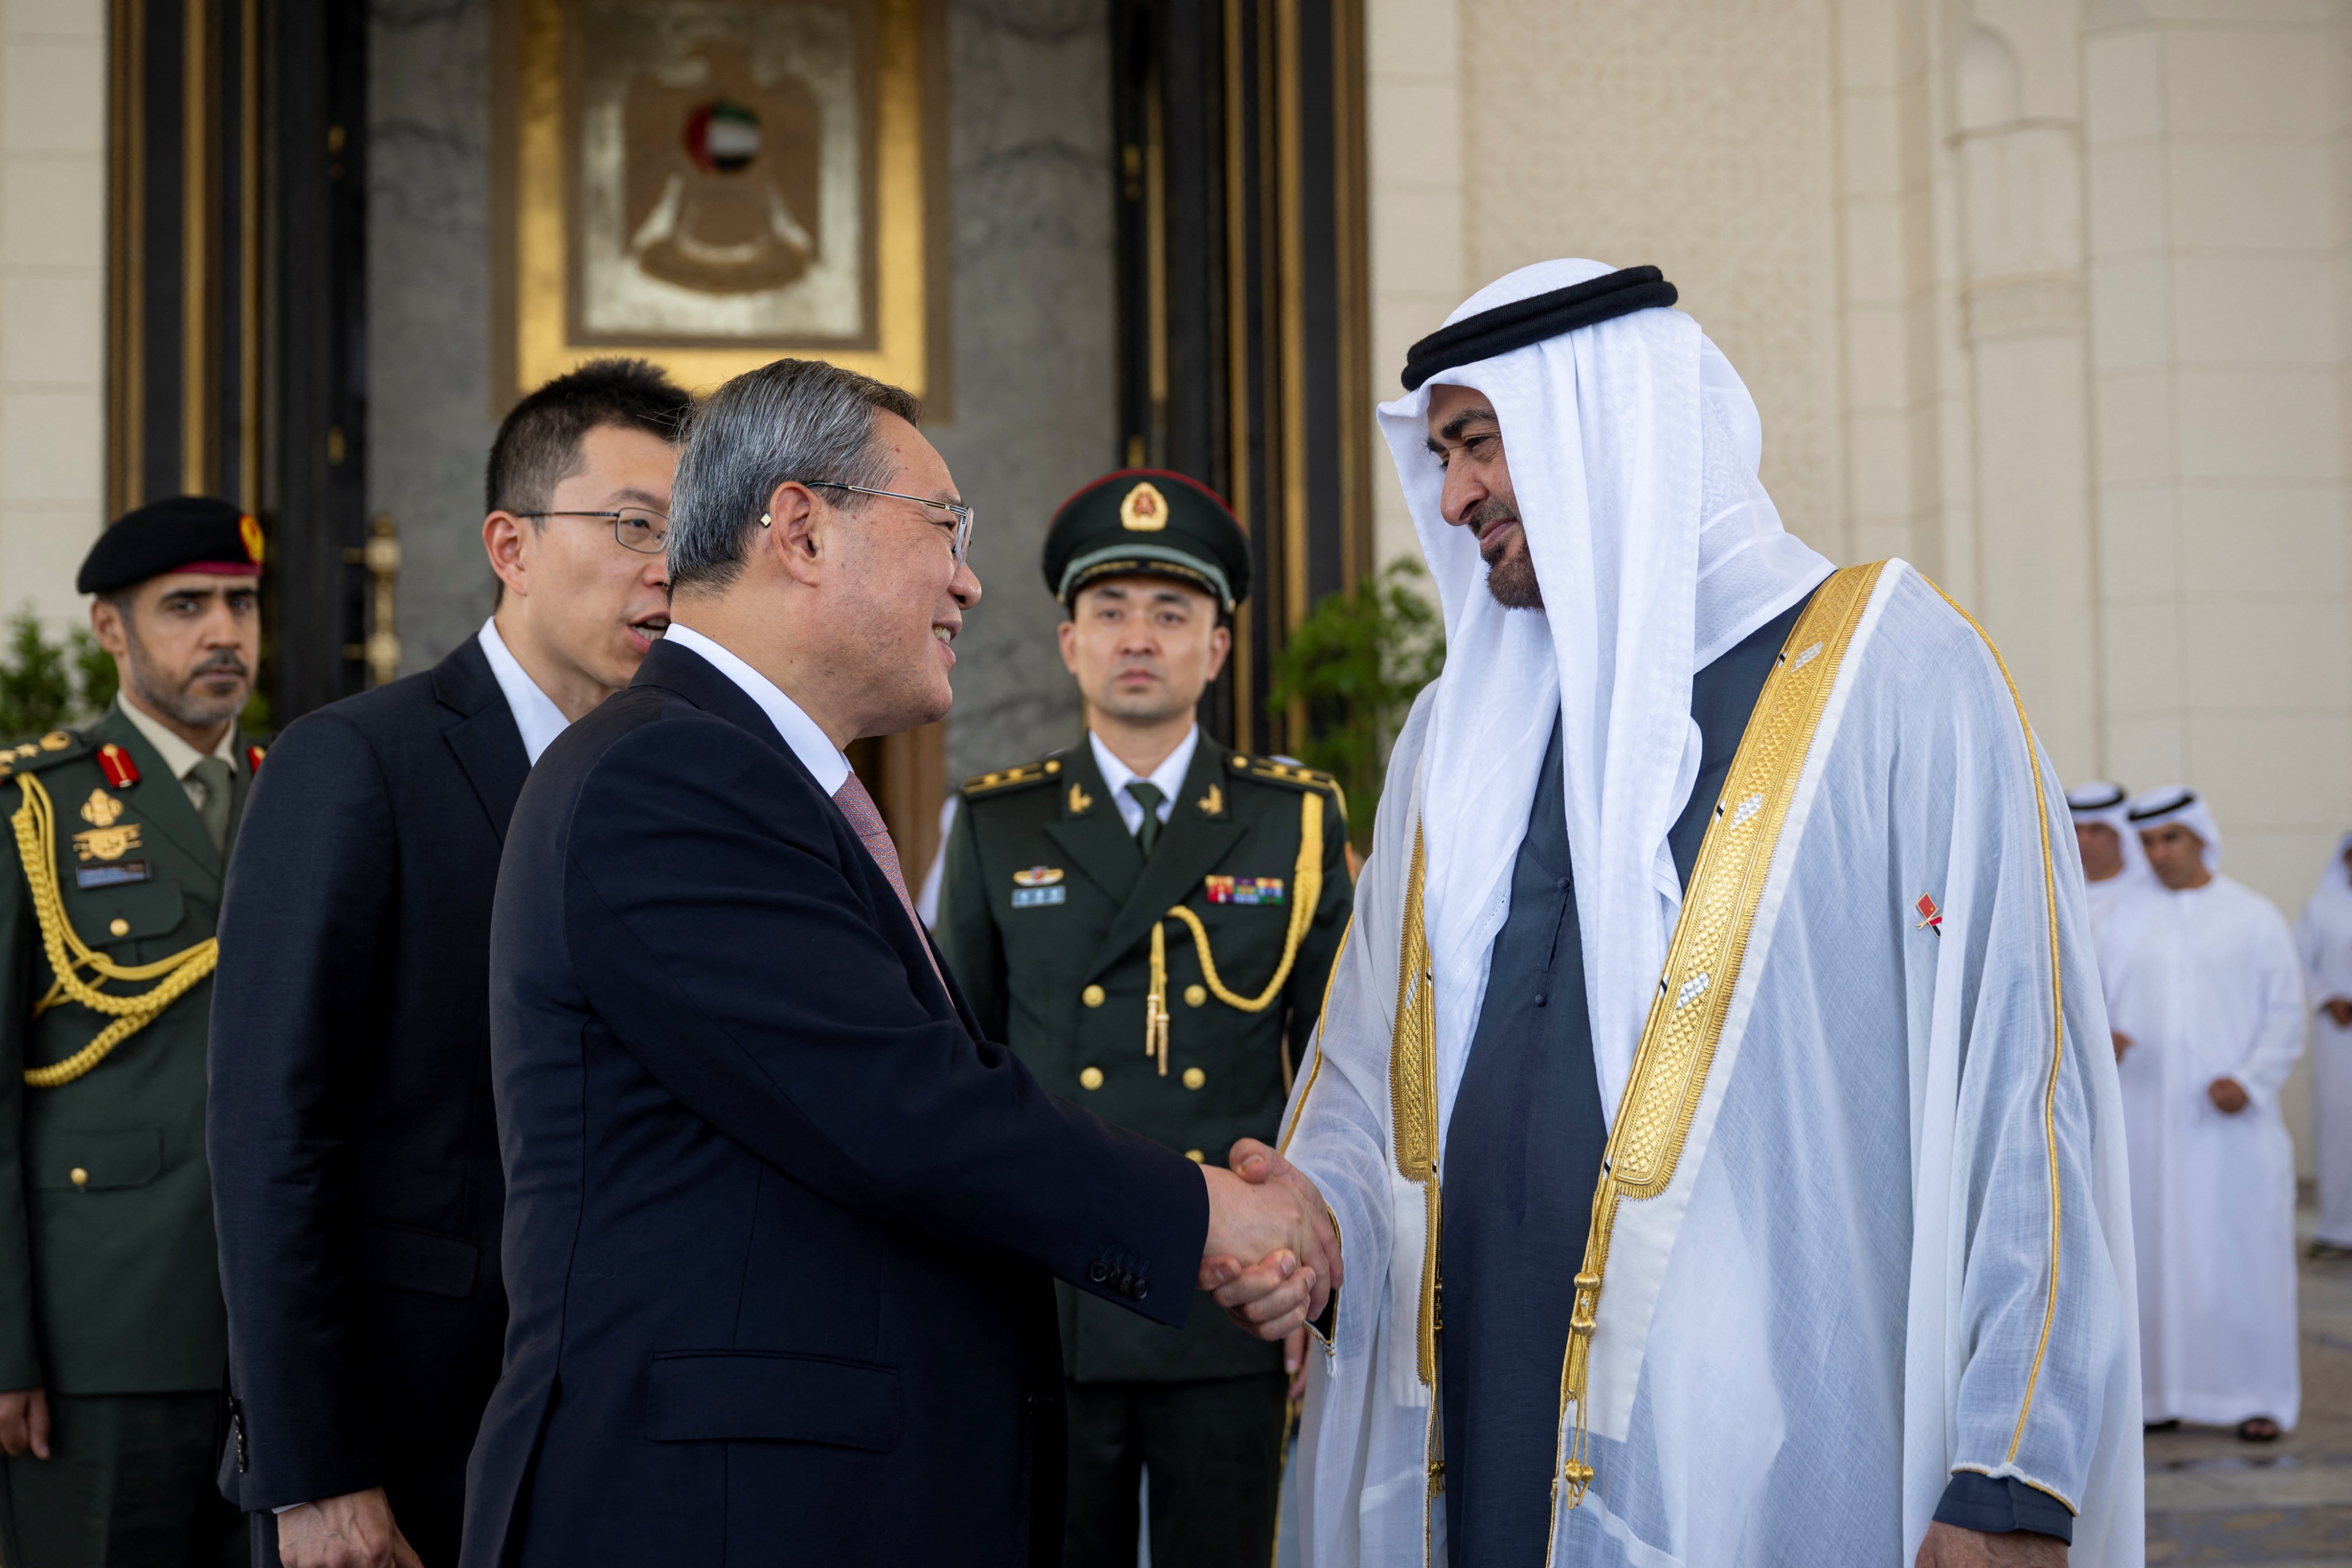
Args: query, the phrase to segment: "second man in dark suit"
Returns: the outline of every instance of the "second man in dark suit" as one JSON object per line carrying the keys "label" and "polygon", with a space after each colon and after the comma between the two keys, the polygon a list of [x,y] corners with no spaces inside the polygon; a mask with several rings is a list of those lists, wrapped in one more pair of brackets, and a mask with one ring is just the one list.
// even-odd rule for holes
{"label": "second man in dark suit", "polygon": [[[1218,497],[1181,475],[1126,469],[1086,486],[1057,511],[1045,545],[1046,584],[1067,609],[1060,647],[1085,703],[1087,739],[1055,756],[967,781],[948,850],[938,937],[989,1038],[1007,1041],[1048,1089],[1194,1160],[1220,1165],[1238,1138],[1272,1139],[1297,1062],[1302,1061],[1350,906],[1343,801],[1328,774],[1223,745],[1202,732],[1193,714],[1231,647],[1230,614],[1250,587],[1247,539]],[[1060,1292],[1070,1427],[1066,1568],[1136,1563],[1139,1472],[1148,1473],[1154,1568],[1254,1568],[1271,1560],[1285,1410],[1285,1349],[1245,1335],[1205,1300],[1178,1330],[1118,1310],[1066,1287]],[[1304,1331],[1286,1348],[1295,1371]]]}
{"label": "second man in dark suit", "polygon": [[498,1255],[503,1194],[489,1079],[487,997],[490,909],[504,835],[528,773],[555,735],[627,682],[667,621],[666,516],[687,396],[644,362],[604,361],[548,383],[507,416],[489,459],[485,544],[502,592],[494,617],[432,669],[327,708],[292,725],[274,751],[231,868],[213,1016],[211,1138],[235,1394],[223,1488],[257,1520],[257,1556],[299,1568],[456,1562],[467,1457],[499,1366],[506,1310]]}

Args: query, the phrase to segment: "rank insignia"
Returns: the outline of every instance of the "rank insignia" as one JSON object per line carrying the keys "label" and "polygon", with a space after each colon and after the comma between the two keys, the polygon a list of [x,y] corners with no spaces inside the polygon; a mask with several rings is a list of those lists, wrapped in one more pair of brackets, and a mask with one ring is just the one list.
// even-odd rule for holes
{"label": "rank insignia", "polygon": [[72,840],[79,858],[83,861],[117,861],[142,846],[142,828],[138,823],[125,823],[75,834]]}
{"label": "rank insignia", "polygon": [[1915,924],[1915,929],[1933,929],[1939,937],[1943,914],[1930,895],[1921,894],[1915,906],[1916,910],[1922,918]]}
{"label": "rank insignia", "polygon": [[110,742],[101,746],[97,754],[97,761],[109,784],[119,791],[139,783],[140,774],[127,750],[119,744]]}
{"label": "rank insignia", "polygon": [[1213,905],[1283,905],[1286,901],[1284,879],[1277,878],[1258,878],[1211,875],[1205,879],[1206,900]]}
{"label": "rank insignia", "polygon": [[1061,882],[1066,875],[1061,868],[1037,866],[1013,873],[1012,879],[1016,887],[1026,888],[1046,887]]}
{"label": "rank insignia", "polygon": [[110,827],[122,816],[125,807],[119,799],[107,794],[103,788],[94,788],[88,799],[79,809],[81,818],[99,829]]}

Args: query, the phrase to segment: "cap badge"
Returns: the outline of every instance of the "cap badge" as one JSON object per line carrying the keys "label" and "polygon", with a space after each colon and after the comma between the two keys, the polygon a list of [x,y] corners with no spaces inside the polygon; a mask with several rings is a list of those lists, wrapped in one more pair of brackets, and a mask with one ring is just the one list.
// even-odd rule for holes
{"label": "cap badge", "polygon": [[263,563],[265,544],[262,530],[257,519],[250,514],[240,514],[238,524],[239,537],[249,561],[257,567]]}
{"label": "cap badge", "polygon": [[1137,484],[1127,495],[1120,504],[1119,513],[1122,525],[1127,530],[1139,531],[1156,531],[1166,528],[1168,521],[1168,507],[1163,494],[1149,480]]}
{"label": "cap badge", "polygon": [[1066,875],[1061,868],[1037,866],[1013,873],[1013,881],[1016,886],[1025,888],[1048,886],[1061,882]]}
{"label": "cap badge", "polygon": [[99,828],[111,827],[123,813],[126,807],[119,799],[107,794],[103,788],[94,788],[87,800],[79,810],[82,819]]}

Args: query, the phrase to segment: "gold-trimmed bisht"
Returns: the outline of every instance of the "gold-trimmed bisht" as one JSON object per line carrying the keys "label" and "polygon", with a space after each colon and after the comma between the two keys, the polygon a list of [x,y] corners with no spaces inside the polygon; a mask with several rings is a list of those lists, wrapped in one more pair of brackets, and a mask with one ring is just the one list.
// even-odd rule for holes
{"label": "gold-trimmed bisht", "polygon": [[1593,1199],[1588,1244],[1576,1288],[1560,1383],[1560,1435],[1553,1483],[1553,1534],[1561,1505],[1578,1507],[1593,1478],[1588,1445],[1590,1361],[1616,1215],[1622,1203],[1657,1196],[1671,1184],[1738,981],[1748,936],[1780,834],[1849,644],[1879,580],[1884,562],[1839,571],[1823,582],[1785,643],[1744,731],[1691,876],[1666,962],[1608,1142]]}
{"label": "gold-trimmed bisht", "polygon": [[[156,1018],[173,1003],[213,972],[217,959],[217,938],[210,938],[161,960],[136,965],[120,965],[82,942],[65,911],[55,868],[56,838],[54,805],[44,785],[29,772],[16,774],[24,800],[12,817],[12,825],[45,954],[57,980],[34,1010],[35,1016],[67,1000],[112,1019],[80,1050],[55,1064],[25,1069],[22,1077],[30,1089],[52,1089],[72,1081],[90,1071],[126,1038]],[[156,981],[148,990],[125,996],[99,990],[106,982],[131,983]],[[80,977],[86,969],[96,983]]]}

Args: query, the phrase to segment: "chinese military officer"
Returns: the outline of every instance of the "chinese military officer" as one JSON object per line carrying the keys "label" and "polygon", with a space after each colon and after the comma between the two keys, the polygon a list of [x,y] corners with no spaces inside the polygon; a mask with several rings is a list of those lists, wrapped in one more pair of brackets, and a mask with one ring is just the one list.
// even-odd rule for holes
{"label": "chinese military officer", "polygon": [[0,810],[9,812],[14,843],[0,866],[0,1556],[8,1568],[141,1568],[242,1562],[245,1526],[214,1487],[217,1420],[226,1351],[205,1146],[207,1020],[224,865],[261,750],[238,729],[258,655],[259,526],[225,501],[182,497],[136,509],[100,534],[76,583],[95,598],[90,622],[121,677],[117,702],[84,729],[55,731],[0,752]]}
{"label": "chinese military officer", "polygon": [[[1200,732],[1194,710],[1231,649],[1231,613],[1248,590],[1249,549],[1237,521],[1212,491],[1172,473],[1125,470],[1098,479],[1063,504],[1048,532],[1045,576],[1068,616],[1058,630],[1063,658],[1079,687],[1088,734],[1064,752],[966,781],[946,855],[937,936],[986,1034],[1011,1045],[1047,1089],[1200,1161],[1220,1162],[1237,1138],[1275,1139],[1286,1092],[1307,1050],[1351,904],[1342,795],[1328,775],[1256,752],[1235,752]],[[1173,1331],[1063,1289],[1061,1300],[1070,1463],[1065,1562],[1073,1568],[1136,1562],[1140,1473],[1148,1475],[1153,1568],[1256,1568],[1271,1560],[1286,1409],[1285,1347],[1251,1339],[1205,1300]]]}

